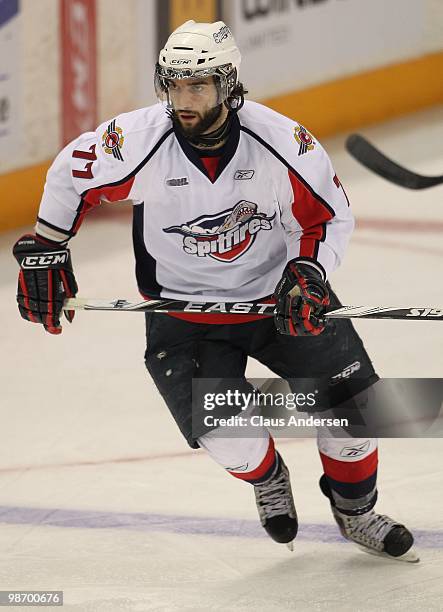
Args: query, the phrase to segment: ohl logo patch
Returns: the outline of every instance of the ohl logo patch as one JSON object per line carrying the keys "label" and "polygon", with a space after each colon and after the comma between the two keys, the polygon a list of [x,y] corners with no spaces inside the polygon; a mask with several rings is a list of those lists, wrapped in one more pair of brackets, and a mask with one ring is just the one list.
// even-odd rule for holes
{"label": "ohl logo patch", "polygon": [[301,156],[309,151],[314,149],[316,143],[315,142],[311,134],[301,125],[297,126],[299,127],[294,128],[294,136],[296,140],[300,145],[298,155]]}
{"label": "ohl logo patch", "polygon": [[108,126],[102,137],[102,146],[104,150],[107,154],[112,154],[117,160],[124,161],[122,156],[121,149],[124,143],[124,138],[123,134],[122,129],[115,124],[115,118]]}
{"label": "ohl logo patch", "polygon": [[275,214],[269,217],[262,213],[257,213],[257,204],[243,200],[237,203],[234,207],[213,215],[202,216],[185,224],[163,228],[164,233],[175,233],[183,235],[183,249],[185,253],[199,257],[210,257],[222,262],[231,262],[237,259],[247,252],[254,242],[258,232],[262,230],[271,230]]}

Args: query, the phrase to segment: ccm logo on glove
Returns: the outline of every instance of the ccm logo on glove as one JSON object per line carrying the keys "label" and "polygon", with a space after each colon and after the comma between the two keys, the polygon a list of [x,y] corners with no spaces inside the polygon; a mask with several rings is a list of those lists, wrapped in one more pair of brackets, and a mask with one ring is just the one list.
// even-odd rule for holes
{"label": "ccm logo on glove", "polygon": [[37,268],[46,268],[49,266],[54,266],[58,264],[63,264],[67,263],[69,256],[67,250],[57,252],[53,253],[44,253],[37,256],[27,256],[22,260],[21,265],[22,269]]}

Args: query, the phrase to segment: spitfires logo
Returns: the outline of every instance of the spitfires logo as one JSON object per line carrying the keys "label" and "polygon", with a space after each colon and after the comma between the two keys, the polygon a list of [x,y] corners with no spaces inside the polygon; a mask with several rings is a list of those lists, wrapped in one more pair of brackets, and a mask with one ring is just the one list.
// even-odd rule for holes
{"label": "spitfires logo", "polygon": [[111,154],[117,159],[124,162],[121,150],[122,146],[123,148],[124,138],[123,133],[121,128],[115,125],[115,120],[113,120],[108,126],[102,137],[102,146],[104,150],[107,154]]}
{"label": "spitfires logo", "polygon": [[265,214],[257,212],[257,204],[243,200],[237,203],[234,207],[213,215],[202,216],[185,224],[169,227],[162,230],[167,233],[175,233],[183,235],[183,249],[185,253],[202,257],[208,256],[221,262],[231,262],[239,258],[252,246],[259,231],[272,229],[272,222],[276,214],[268,218]]}
{"label": "spitfires logo", "polygon": [[297,126],[299,127],[294,128],[294,136],[296,140],[300,144],[298,156],[301,156],[309,151],[314,149],[316,143],[315,142],[311,134],[301,125]]}

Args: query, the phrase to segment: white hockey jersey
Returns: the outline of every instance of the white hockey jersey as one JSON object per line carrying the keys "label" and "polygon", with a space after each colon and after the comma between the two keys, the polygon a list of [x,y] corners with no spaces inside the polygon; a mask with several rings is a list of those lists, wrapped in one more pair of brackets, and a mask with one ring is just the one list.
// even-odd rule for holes
{"label": "white hockey jersey", "polygon": [[346,195],[323,148],[301,125],[262,105],[247,101],[234,120],[231,134],[213,181],[194,148],[176,131],[161,104],[123,114],[99,127],[96,132],[85,133],[63,149],[49,170],[38,217],[38,233],[73,237],[77,231],[86,212],[103,200],[114,201],[130,199],[134,202],[133,231],[137,281],[142,294],[149,297],[166,297],[195,301],[247,301],[272,295],[287,261],[296,257],[304,257],[316,263],[327,277],[340,263],[353,228],[353,220]]}

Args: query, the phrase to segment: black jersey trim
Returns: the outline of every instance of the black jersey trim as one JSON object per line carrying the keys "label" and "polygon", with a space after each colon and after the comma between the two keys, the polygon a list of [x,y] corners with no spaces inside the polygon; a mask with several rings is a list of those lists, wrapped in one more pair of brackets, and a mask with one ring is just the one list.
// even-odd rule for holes
{"label": "black jersey trim", "polygon": [[293,173],[308,190],[315,199],[328,210],[328,211],[335,218],[335,211],[320,195],[315,192],[310,184],[290,165],[288,161],[279,154],[273,147],[254,132],[245,126],[241,126],[240,129],[256,140],[278,159],[285,167]]}
{"label": "black jersey trim", "polygon": [[347,194],[345,189],[344,188],[341,184],[340,182],[340,184],[341,188],[344,194],[347,201],[348,207],[350,207],[350,202]]}
{"label": "black jersey trim", "polygon": [[68,237],[73,237],[74,235],[72,231],[62,228],[59,227],[47,221],[39,216],[37,216],[37,221],[43,225],[47,226],[49,228],[59,232],[66,235]]}
{"label": "black jersey trim", "polygon": [[114,186],[122,184],[128,181],[140,171],[152,157],[157,151],[164,142],[174,131],[171,127],[170,129],[165,132],[151,150],[148,154],[138,165],[135,169],[131,171],[128,175],[121,179],[117,181],[103,184],[96,187],[92,187],[84,191],[81,195],[82,199],[86,197],[89,191],[99,190],[105,187]]}
{"label": "black jersey trim", "polygon": [[156,276],[157,262],[155,258],[147,251],[144,236],[144,202],[133,207],[133,223],[132,228],[133,246],[136,264],[135,269],[137,284],[141,293],[146,296],[154,296],[159,297],[162,287],[157,281]]}
{"label": "black jersey trim", "polygon": [[322,231],[322,235],[320,239],[315,239],[315,245],[313,255],[313,261],[315,261],[323,270],[325,276],[324,276],[326,279],[326,273],[321,265],[317,260],[319,253],[320,242],[325,242],[326,238],[327,230],[327,225],[328,224],[325,223],[321,224]]}
{"label": "black jersey trim", "polygon": [[86,202],[83,196],[82,196],[80,200],[80,202],[76,210],[76,214],[72,223],[70,233],[71,231],[72,236],[75,236],[77,232],[74,229],[76,226],[86,204]]}
{"label": "black jersey trim", "polygon": [[[213,181],[200,157],[205,155],[205,149],[198,150],[190,144],[182,133],[177,129],[174,130],[175,135],[182,150],[185,155],[191,163],[211,181],[211,183],[215,183],[234,156],[237,150],[240,137],[240,123],[236,113],[232,118],[232,123],[229,136],[224,146],[220,148],[220,153],[221,157]],[[208,156],[216,155],[217,150],[212,149]]]}

